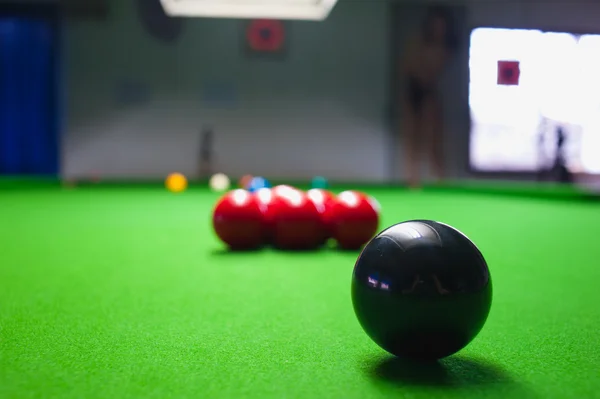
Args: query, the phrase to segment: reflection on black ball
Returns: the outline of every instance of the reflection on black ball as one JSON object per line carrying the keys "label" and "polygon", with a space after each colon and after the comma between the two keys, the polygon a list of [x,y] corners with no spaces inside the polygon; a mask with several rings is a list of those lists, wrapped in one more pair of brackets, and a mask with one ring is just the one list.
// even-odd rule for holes
{"label": "reflection on black ball", "polygon": [[456,353],[472,341],[483,327],[490,311],[492,299],[492,283],[486,261],[474,243],[458,230],[446,224],[427,220],[413,220],[394,225],[381,232],[368,243],[357,260],[352,277],[352,301],[357,318],[366,333],[381,347],[396,356],[426,360],[439,359]]}

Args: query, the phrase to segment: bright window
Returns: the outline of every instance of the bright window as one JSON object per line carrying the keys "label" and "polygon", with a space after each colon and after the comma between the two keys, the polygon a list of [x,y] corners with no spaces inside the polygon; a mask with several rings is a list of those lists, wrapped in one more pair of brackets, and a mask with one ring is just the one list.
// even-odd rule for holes
{"label": "bright window", "polygon": [[[481,28],[472,31],[470,47],[470,74],[469,103],[471,111],[472,125],[470,148],[470,163],[474,169],[484,171],[534,171],[549,163],[555,155],[555,137],[558,127],[562,128],[567,136],[567,163],[573,170],[600,174],[600,72],[600,35],[577,36],[573,34],[525,30]],[[505,86],[497,84],[498,64],[502,60],[519,62],[521,71],[519,86]]]}

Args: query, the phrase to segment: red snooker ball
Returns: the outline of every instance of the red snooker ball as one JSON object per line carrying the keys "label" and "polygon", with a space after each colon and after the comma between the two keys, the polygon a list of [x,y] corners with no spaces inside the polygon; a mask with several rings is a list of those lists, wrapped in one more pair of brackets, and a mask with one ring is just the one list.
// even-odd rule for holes
{"label": "red snooker ball", "polygon": [[264,227],[262,215],[259,203],[254,196],[245,190],[240,189],[236,189],[223,196],[217,203],[214,209],[213,216],[213,226],[216,234],[231,250],[245,250],[256,249],[260,247],[264,244]]}
{"label": "red snooker ball", "polygon": [[274,195],[278,195],[293,192],[295,192],[302,191],[290,185],[278,185],[272,188]]}
{"label": "red snooker ball", "polygon": [[335,195],[329,191],[324,189],[314,188],[316,189],[310,189],[307,193],[308,198],[314,203],[319,213],[321,221],[322,237],[322,244],[325,244],[333,235],[331,220],[331,213],[336,201]]}
{"label": "red snooker ball", "polygon": [[337,196],[337,200],[333,206],[331,213],[332,236],[337,241],[339,248],[350,250],[357,250],[369,242],[370,239],[374,237],[377,232],[379,224],[379,213],[378,204],[370,197],[362,193],[355,191],[344,191]]}
{"label": "red snooker ball", "polygon": [[274,246],[280,249],[291,250],[303,250],[314,249],[320,246],[322,239],[321,217],[315,205],[304,192],[296,189],[285,189],[283,190],[272,190],[273,195],[269,205],[267,206],[265,219],[272,229],[271,238]]}
{"label": "red snooker ball", "polygon": [[276,211],[281,204],[281,201],[275,201],[275,198],[279,196],[288,194],[301,193],[301,191],[289,185],[278,185],[272,188],[262,188],[253,193],[254,194],[259,204],[263,217],[263,222],[265,229],[265,243],[274,244],[275,230],[275,217]]}
{"label": "red snooker ball", "polygon": [[264,239],[265,243],[272,244],[274,235],[274,210],[273,206],[275,195],[274,189],[268,188],[261,188],[253,193],[254,197],[255,197],[261,211],[262,218]]}

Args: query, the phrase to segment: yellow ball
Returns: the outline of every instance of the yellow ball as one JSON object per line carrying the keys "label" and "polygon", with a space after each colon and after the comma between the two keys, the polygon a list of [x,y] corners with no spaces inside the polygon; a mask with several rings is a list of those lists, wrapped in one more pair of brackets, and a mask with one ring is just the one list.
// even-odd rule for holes
{"label": "yellow ball", "polygon": [[183,174],[177,173],[172,173],[166,178],[165,185],[168,190],[175,193],[183,192],[187,187],[188,184],[187,179]]}

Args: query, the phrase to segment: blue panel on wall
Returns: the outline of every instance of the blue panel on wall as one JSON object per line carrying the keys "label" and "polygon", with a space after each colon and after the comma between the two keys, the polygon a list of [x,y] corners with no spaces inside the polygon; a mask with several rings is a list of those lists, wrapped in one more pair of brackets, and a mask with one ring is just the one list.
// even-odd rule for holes
{"label": "blue panel on wall", "polygon": [[55,175],[58,171],[58,153],[57,104],[54,57],[56,34],[51,21],[39,18],[31,19],[19,17],[0,19],[0,174],[11,175]]}

